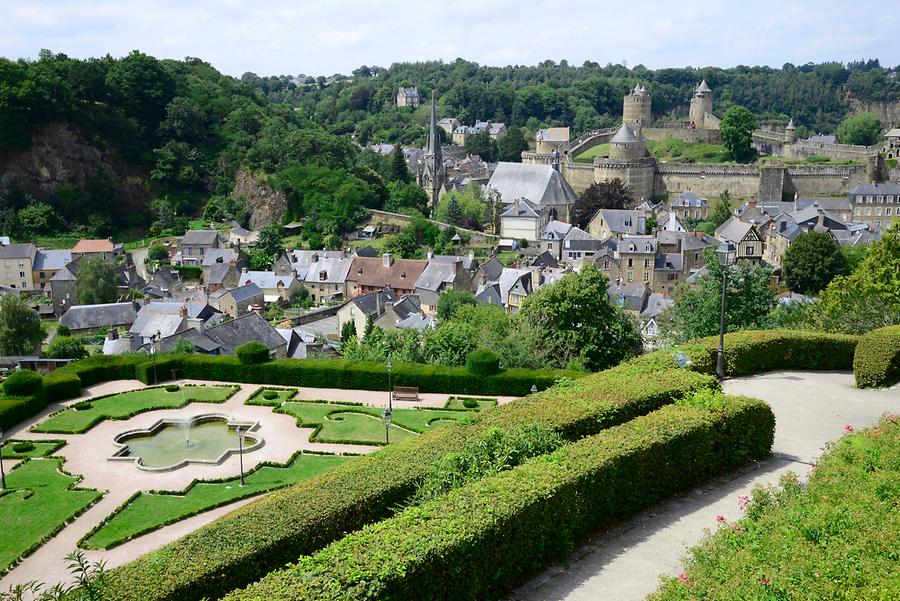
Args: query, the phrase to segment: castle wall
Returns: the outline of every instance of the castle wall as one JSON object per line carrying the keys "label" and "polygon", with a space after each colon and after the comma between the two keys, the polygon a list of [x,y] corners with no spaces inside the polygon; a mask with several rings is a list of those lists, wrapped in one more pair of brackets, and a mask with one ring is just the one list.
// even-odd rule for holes
{"label": "castle wall", "polygon": [[856,160],[865,162],[870,151],[868,147],[845,144],[820,144],[800,141],[792,144],[785,144],[783,150],[783,156],[787,158],[807,158],[813,156],[820,156],[835,160]]}
{"label": "castle wall", "polygon": [[852,166],[787,166],[787,177],[785,181],[785,193],[792,196],[795,192],[801,196],[836,196],[845,195],[854,185],[868,183],[865,165],[854,165]]}
{"label": "castle wall", "polygon": [[562,175],[577,194],[584,192],[594,181],[594,168],[593,164],[565,162],[560,165],[560,170]]}
{"label": "castle wall", "polygon": [[599,182],[606,180],[619,179],[627,186],[636,204],[639,204],[645,200],[649,200],[654,195],[655,161],[648,159],[639,161],[623,161],[597,160],[594,165],[594,181]]}
{"label": "castle wall", "polygon": [[692,191],[701,196],[715,197],[727,188],[732,196],[746,198],[755,197],[759,191],[759,170],[756,166],[742,165],[712,165],[677,163],[660,163],[657,167],[657,172],[654,189],[657,195],[674,196],[685,191]]}
{"label": "castle wall", "polygon": [[649,140],[678,139],[690,143],[700,143],[721,144],[721,136],[719,130],[695,129],[690,129],[684,125],[684,127],[676,128],[669,127],[665,128],[660,127],[644,128],[642,130],[643,136]]}

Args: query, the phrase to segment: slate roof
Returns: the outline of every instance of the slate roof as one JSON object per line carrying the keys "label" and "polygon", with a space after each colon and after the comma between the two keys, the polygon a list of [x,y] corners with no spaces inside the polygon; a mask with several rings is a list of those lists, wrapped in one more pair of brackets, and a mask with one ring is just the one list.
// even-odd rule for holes
{"label": "slate roof", "polygon": [[59,270],[71,261],[71,250],[37,250],[34,256],[32,269],[35,271]]}
{"label": "slate roof", "polygon": [[505,210],[500,215],[501,218],[523,218],[540,219],[540,216],[535,209],[537,205],[525,199],[517,199]]}
{"label": "slate roof", "polygon": [[[637,253],[646,254],[651,253],[656,254],[659,241],[654,236],[644,236],[624,236],[618,243],[618,250],[620,254],[627,253]],[[633,244],[634,250],[631,249]]]}
{"label": "slate roof", "polygon": [[555,220],[550,220],[545,227],[540,239],[545,240],[556,241],[564,239],[566,235],[573,227],[571,224]]}
{"label": "slate roof", "polygon": [[224,292],[233,298],[235,302],[239,302],[247,300],[263,294],[263,292],[254,282],[249,284],[243,285]]}
{"label": "slate roof", "polygon": [[894,183],[877,183],[873,184],[860,184],[851,188],[848,194],[853,195],[900,195],[900,184]]}
{"label": "slate roof", "polygon": [[236,269],[238,268],[225,261],[225,263],[215,263],[209,266],[208,274],[205,279],[206,284],[218,285],[223,283],[232,269],[238,270]]}
{"label": "slate roof", "polygon": [[237,347],[252,340],[260,341],[271,350],[287,345],[284,339],[262,316],[255,313],[248,314],[207,329],[202,333],[220,346],[222,354],[233,354]]}
{"label": "slate roof", "polygon": [[428,260],[431,262],[457,264],[461,264],[464,269],[469,270],[478,267],[479,261],[474,256],[474,254],[469,254],[465,255],[434,255]]}
{"label": "slate roof", "polygon": [[444,284],[448,283],[452,284],[456,276],[456,267],[455,263],[447,262],[441,262],[430,260],[415,283],[415,288],[434,292],[438,292]]}
{"label": "slate roof", "polygon": [[500,194],[501,202],[508,204],[522,197],[540,206],[553,205],[575,204],[576,196],[574,191],[561,175],[551,165],[534,165],[515,163],[499,162],[486,187],[496,191]]}
{"label": "slate roof", "polygon": [[497,281],[481,285],[476,293],[476,301],[481,304],[486,304],[503,305],[503,304],[500,292],[500,287]]}
{"label": "slate roof", "polygon": [[160,348],[164,351],[171,351],[176,347],[178,340],[186,340],[205,353],[210,354],[214,354],[216,350],[220,350],[222,346],[201,332],[192,328],[190,328],[183,331],[164,337],[160,341]]}
{"label": "slate roof", "polygon": [[355,297],[346,303],[351,304],[358,308],[364,315],[378,317],[384,313],[385,302],[396,302],[396,297],[390,288],[384,289]]}
{"label": "slate roof", "polygon": [[218,239],[218,234],[217,230],[207,229],[201,230],[187,230],[181,240],[181,245],[191,245],[206,246],[215,244]]}
{"label": "slate roof", "polygon": [[0,246],[0,259],[15,259],[26,258],[33,259],[37,251],[35,245],[30,243],[24,244],[13,244]]}
{"label": "slate roof", "polygon": [[414,329],[419,331],[423,331],[429,329],[434,329],[436,325],[434,317],[430,316],[425,316],[418,313],[414,313],[401,320],[396,324],[398,328],[405,329]]}
{"label": "slate roof", "polygon": [[603,243],[600,239],[577,227],[573,227],[567,234],[562,244],[562,250],[596,250],[600,248]]}
{"label": "slate roof", "polygon": [[654,318],[670,307],[674,305],[674,300],[665,297],[659,294],[653,293],[647,297],[644,308],[641,310],[640,314],[642,318],[649,319]]}
{"label": "slate roof", "polygon": [[679,253],[658,253],[655,258],[655,269],[659,271],[666,271],[683,272],[683,255]]}
{"label": "slate roof", "polygon": [[214,248],[208,250],[204,255],[201,265],[204,267],[208,267],[218,263],[219,264],[227,264],[232,260],[238,261],[237,260],[239,256],[237,250],[230,248]]}
{"label": "slate roof", "polygon": [[699,85],[697,89],[698,92],[711,92],[711,90],[704,78]]}
{"label": "slate roof", "polygon": [[263,290],[273,290],[283,288],[290,288],[297,278],[292,275],[279,275],[274,272],[266,271],[242,271],[239,277],[240,284],[245,285],[249,283],[253,283]]}
{"label": "slate roof", "polygon": [[489,260],[482,264],[479,269],[483,274],[486,281],[494,281],[498,279],[504,267],[502,263],[495,257],[491,257]]}
{"label": "slate roof", "polygon": [[370,245],[365,245],[367,246],[360,247],[356,249],[355,254],[362,257],[379,257],[380,253]]}
{"label": "slate roof", "polygon": [[[342,257],[338,258],[321,258],[316,262],[310,263],[305,267],[306,271],[303,281],[307,283],[343,284],[347,281],[353,262],[353,257]],[[380,256],[375,260],[381,261]],[[324,278],[321,277],[324,271]]]}
{"label": "slate roof", "polygon": [[401,321],[413,315],[417,315],[421,312],[421,307],[416,296],[406,295],[394,303],[393,308],[395,313]]}
{"label": "slate roof", "polygon": [[60,317],[60,324],[66,326],[71,330],[97,329],[105,326],[109,327],[131,325],[136,320],[137,312],[132,302],[125,302],[121,303],[113,303],[89,305],[73,305]]}
{"label": "slate roof", "polygon": [[706,199],[701,197],[690,191],[686,191],[671,201],[671,206],[674,208],[698,208],[709,207]]}
{"label": "slate roof", "polygon": [[715,231],[717,236],[729,242],[737,243],[743,240],[750,230],[753,228],[753,224],[742,221],[732,216],[728,221],[719,226]]}
{"label": "slate roof", "polygon": [[[525,277],[530,283],[531,274],[531,270],[508,268],[504,268],[498,280],[499,287],[500,299],[503,305],[507,305],[509,292]],[[524,292],[528,293],[527,286]]]}
{"label": "slate roof", "polygon": [[545,250],[540,254],[531,262],[530,267],[548,267],[555,268],[559,266],[557,259],[548,251]]}
{"label": "slate roof", "polygon": [[602,218],[606,226],[615,234],[644,234],[646,227],[646,222],[645,215],[642,211],[638,211],[627,209],[600,209],[592,219],[592,221],[599,216]]}
{"label": "slate roof", "polygon": [[638,140],[634,132],[629,125],[623,123],[619,128],[611,140],[611,143],[622,144],[630,144],[637,143]]}
{"label": "slate roof", "polygon": [[801,210],[815,205],[827,211],[841,211],[848,212],[852,209],[850,201],[846,197],[832,198],[834,197],[813,198],[797,197],[794,202],[795,210]]}
{"label": "slate roof", "polygon": [[179,315],[183,307],[185,309],[189,318],[206,320],[215,315],[217,311],[205,301],[197,300],[184,301],[180,300],[165,300],[153,301],[141,306],[137,316],[154,315]]}
{"label": "slate roof", "polygon": [[612,283],[608,285],[607,293],[610,304],[617,306],[622,306],[640,312],[644,307],[646,299],[649,295],[649,290],[645,284],[618,284]]}
{"label": "slate roof", "polygon": [[346,279],[357,283],[361,286],[380,287],[389,287],[399,289],[412,289],[428,263],[423,260],[401,259],[393,259],[391,266],[385,266],[382,258],[354,257]]}

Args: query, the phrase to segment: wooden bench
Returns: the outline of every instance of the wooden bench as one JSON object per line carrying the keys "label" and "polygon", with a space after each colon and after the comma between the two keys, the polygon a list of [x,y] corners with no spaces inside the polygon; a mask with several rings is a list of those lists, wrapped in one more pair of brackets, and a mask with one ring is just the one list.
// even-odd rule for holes
{"label": "wooden bench", "polygon": [[419,391],[417,387],[398,387],[394,387],[393,394],[393,399],[399,401],[410,401],[417,402],[419,399],[418,395]]}

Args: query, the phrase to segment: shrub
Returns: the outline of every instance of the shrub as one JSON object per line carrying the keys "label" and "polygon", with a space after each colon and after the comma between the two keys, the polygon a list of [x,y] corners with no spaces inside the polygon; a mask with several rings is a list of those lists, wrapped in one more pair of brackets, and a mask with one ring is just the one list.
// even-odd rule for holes
{"label": "shrub", "polygon": [[78,411],[84,411],[92,409],[92,403],[88,399],[84,401],[80,401],[74,404],[73,408]]}
{"label": "shrub", "polygon": [[55,402],[76,397],[80,395],[82,388],[81,380],[77,374],[60,370],[56,370],[44,377],[44,390],[47,403]]}
{"label": "shrub", "polygon": [[900,325],[878,328],[862,336],[854,354],[853,367],[857,387],[862,388],[887,387],[900,381]]}
{"label": "shrub", "polygon": [[752,399],[728,398],[715,410],[694,406],[669,406],[564,447],[549,455],[454,490],[419,507],[409,508],[395,517],[367,527],[294,564],[270,574],[248,588],[225,596],[225,601],[248,599],[333,599],[334,590],[351,599],[495,599],[537,565],[571,549],[576,540],[615,520],[629,515],[673,493],[703,481],[720,472],[768,454],[774,436],[774,415],[766,404]]}
{"label": "shrub", "polygon": [[57,326],[56,334],[58,336],[66,337],[71,336],[71,332],[69,328],[64,324],[61,324]]}
{"label": "shrub", "polygon": [[9,397],[37,397],[43,400],[43,379],[41,375],[31,370],[18,370],[8,377],[3,383],[4,394]]}
{"label": "shrub", "polygon": [[168,392],[176,392],[180,390],[180,386],[177,384],[169,384],[165,386],[165,390]]}
{"label": "shrub", "polygon": [[7,429],[28,418],[38,413],[45,408],[45,404],[42,397],[38,397],[12,398],[8,397],[0,399],[0,428]]}
{"label": "shrub", "polygon": [[462,402],[464,408],[471,409],[478,408],[479,405],[477,400],[472,398],[465,398]]}
{"label": "shrub", "polygon": [[[554,387],[510,404],[474,414],[469,424],[449,426],[357,459],[305,483],[272,494],[111,573],[112,597],[122,601],[189,600],[206,596],[213,598],[261,577],[284,564],[285,558],[311,553],[349,532],[385,517],[409,499],[434,462],[467,446],[467,441],[476,440],[490,428],[511,429],[532,425],[548,428],[571,441],[628,420],[671,402],[688,391],[718,385],[713,377],[681,369],[661,370],[638,365],[628,365],[586,376],[565,387]],[[199,366],[212,367],[242,377],[273,380],[279,378],[296,385],[307,379],[307,370],[335,386],[346,386],[349,378],[370,378],[367,388],[387,387],[385,367],[341,361],[274,361],[251,369],[234,360],[226,363],[211,357],[191,357],[182,363],[186,375]],[[477,378],[463,369],[416,365],[394,365],[399,385],[412,385],[411,372],[429,387],[464,383],[467,387],[498,388],[506,394],[515,394],[510,385],[527,390],[537,378],[527,370],[509,382],[501,379],[516,370],[506,370],[502,375]],[[561,372],[544,372],[549,386]],[[309,365],[328,364],[330,371]],[[458,377],[441,377],[447,370]],[[436,374],[433,381],[425,375]]]}
{"label": "shrub", "polygon": [[14,453],[25,453],[35,450],[35,445],[31,442],[26,442],[17,442],[13,444],[11,448]]}
{"label": "shrub", "polygon": [[278,392],[273,390],[265,390],[262,395],[264,399],[269,400],[274,400],[278,398]]}
{"label": "shrub", "polygon": [[56,336],[47,349],[46,354],[47,358],[62,359],[82,359],[88,357],[88,352],[85,348],[81,338],[69,336]]}
{"label": "shrub", "polygon": [[236,348],[235,353],[240,362],[246,365],[255,365],[264,363],[270,361],[269,350],[267,346],[258,341],[250,341]]}
{"label": "shrub", "polygon": [[483,376],[493,375],[499,373],[499,357],[491,351],[486,349],[478,349],[467,354],[465,366],[468,371],[476,375]]}

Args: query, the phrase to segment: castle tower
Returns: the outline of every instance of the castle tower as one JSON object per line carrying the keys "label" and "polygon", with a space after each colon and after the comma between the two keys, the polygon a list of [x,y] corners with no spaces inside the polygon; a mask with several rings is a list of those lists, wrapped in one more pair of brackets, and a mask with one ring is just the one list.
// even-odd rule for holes
{"label": "castle tower", "polygon": [[652,124],[651,101],[651,97],[644,87],[637,84],[630,93],[623,97],[623,122],[633,128],[639,129],[643,127],[648,127]]}
{"label": "castle tower", "polygon": [[610,142],[609,158],[595,158],[594,165],[594,182],[600,182],[606,180],[619,179],[628,187],[636,206],[653,196],[655,175],[655,160],[647,155],[645,142],[639,131],[635,131],[628,123],[623,123]]}
{"label": "castle tower", "polygon": [[785,129],[785,143],[790,144],[796,142],[796,127],[794,124],[793,119],[791,119]]}
{"label": "castle tower", "polygon": [[437,125],[435,95],[433,90],[432,93],[430,127],[424,155],[424,165],[420,186],[428,193],[430,207],[436,206],[443,188],[446,181],[446,173],[444,168],[441,143]]}
{"label": "castle tower", "polygon": [[705,129],[705,114],[712,114],[712,92],[704,78],[696,90],[690,104],[689,118],[694,127],[698,129]]}

